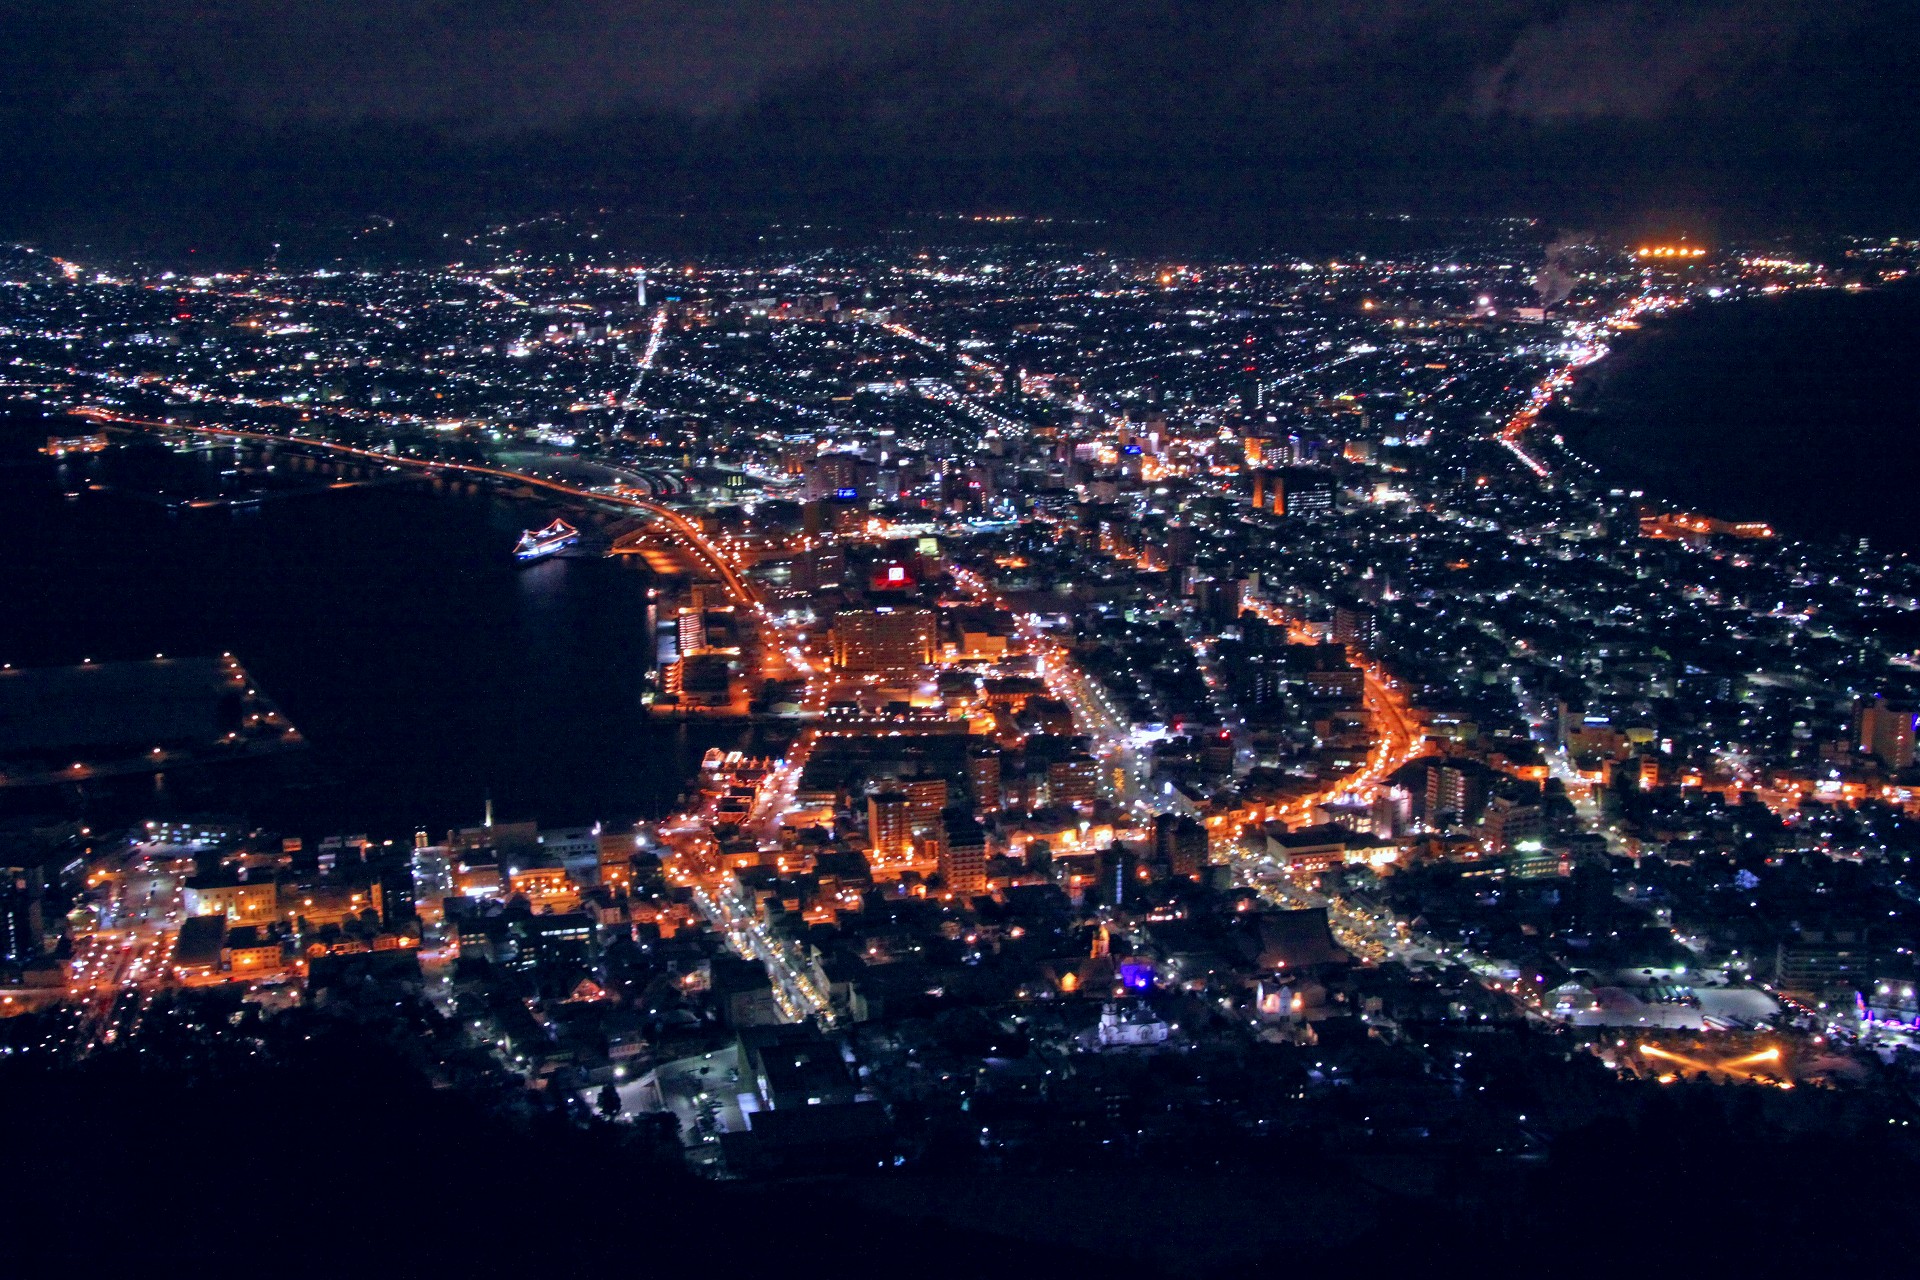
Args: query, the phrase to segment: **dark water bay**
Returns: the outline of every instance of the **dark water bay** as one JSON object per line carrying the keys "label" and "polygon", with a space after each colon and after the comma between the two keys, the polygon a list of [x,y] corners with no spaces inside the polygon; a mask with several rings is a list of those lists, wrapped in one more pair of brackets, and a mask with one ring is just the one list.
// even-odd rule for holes
{"label": "dark water bay", "polygon": [[1875,547],[1920,553],[1920,518],[1913,498],[1920,489],[1920,289],[1911,286],[1853,292],[1830,290],[1707,304],[1654,323],[1629,338],[1583,380],[1575,396],[1576,411],[1556,413],[1553,424],[1615,484],[1646,489],[1668,501],[1725,518],[1764,520],[1795,536],[1819,539],[1867,537]]}
{"label": "dark water bay", "polygon": [[[292,831],[396,836],[476,821],[489,794],[501,819],[536,818],[547,825],[628,821],[666,811],[706,747],[739,737],[650,720],[639,701],[654,658],[648,572],[632,559],[555,559],[522,567],[509,554],[520,529],[550,519],[549,509],[489,494],[447,492],[420,483],[327,490],[327,476],[289,475],[308,462],[282,457],[271,475],[227,449],[172,455],[149,444],[54,464],[31,453],[45,428],[17,418],[0,432],[0,519],[11,533],[0,563],[0,660],[22,666],[232,652],[307,738],[309,748],[269,763],[224,765],[179,774],[0,794],[2,809],[119,818],[198,812],[234,813]],[[261,495],[259,505],[180,508],[156,497],[200,497]]]}

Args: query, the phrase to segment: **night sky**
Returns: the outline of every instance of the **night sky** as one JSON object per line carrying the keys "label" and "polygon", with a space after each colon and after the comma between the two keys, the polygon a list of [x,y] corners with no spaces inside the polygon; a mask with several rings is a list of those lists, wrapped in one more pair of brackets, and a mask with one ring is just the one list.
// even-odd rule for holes
{"label": "night sky", "polygon": [[1206,0],[782,0],[67,0],[5,6],[0,26],[0,173],[11,191],[0,217],[25,229],[67,218],[138,223],[189,209],[227,218],[296,205],[361,209],[456,198],[537,204],[559,190],[592,186],[665,207],[732,211],[996,209],[1135,218],[1170,212],[1284,213],[1364,209],[1871,230],[1901,229],[1920,206],[1915,156],[1920,12],[1909,0],[1567,3],[1542,0]]}

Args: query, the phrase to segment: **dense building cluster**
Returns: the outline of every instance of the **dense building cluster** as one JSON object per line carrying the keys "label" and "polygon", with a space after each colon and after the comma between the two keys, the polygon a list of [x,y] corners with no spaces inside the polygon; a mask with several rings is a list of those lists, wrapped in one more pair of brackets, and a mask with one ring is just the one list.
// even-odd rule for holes
{"label": "dense building cluster", "polygon": [[1882,1124],[1913,1075],[1920,671],[1920,563],[1865,545],[1811,545],[1625,492],[1570,449],[1555,425],[1578,407],[1577,371],[1639,317],[1714,297],[1876,283],[1905,273],[1913,246],[1863,245],[1829,265],[1758,252],[1563,244],[1544,271],[1530,223],[1449,226],[1444,248],[1251,262],[1154,263],[1034,242],[809,251],[714,263],[617,261],[583,221],[568,248],[520,248],[510,228],[447,247],[454,266],[214,273],[100,269],[15,250],[0,273],[0,351],[14,395],[101,425],[182,441],[247,437],[292,456],[529,491],[660,575],[654,714],[752,725],[757,754],[711,752],[680,811],[638,830],[545,830],[519,823],[330,845],[246,830],[21,833],[4,918],[18,1052],[83,1053],[205,1001],[409,1011],[436,1081],[518,1083],[556,1109],[649,1124],[698,1168],[737,1175],[878,1168],[1066,1168],[1136,1156],[1213,1166],[1301,1142],[1526,1158],[1559,1131],[1639,1109],[1663,1081],[1746,1082],[1795,1123]]}

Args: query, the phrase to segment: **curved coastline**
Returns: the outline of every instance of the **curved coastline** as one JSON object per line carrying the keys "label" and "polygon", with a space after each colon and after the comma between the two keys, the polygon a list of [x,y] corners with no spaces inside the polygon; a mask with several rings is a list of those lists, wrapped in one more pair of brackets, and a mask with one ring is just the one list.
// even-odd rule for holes
{"label": "curved coastline", "polygon": [[1920,287],[1904,285],[1872,290],[1833,290],[1703,304],[1652,322],[1579,375],[1568,406],[1555,406],[1544,422],[1616,487],[1643,489],[1659,501],[1728,519],[1766,521],[1790,536],[1820,540],[1866,538],[1890,551],[1920,553],[1920,528],[1907,497],[1920,483],[1920,395],[1914,391],[1910,370],[1920,366]]}
{"label": "curved coastline", "polygon": [[187,510],[101,490],[65,498],[42,460],[21,460],[0,482],[0,504],[23,543],[0,570],[0,591],[28,607],[0,625],[0,655],[23,666],[233,650],[307,738],[309,749],[287,767],[168,771],[161,787],[142,778],[11,798],[49,811],[238,812],[297,831],[362,831],[390,837],[474,820],[489,793],[500,813],[549,823],[624,822],[665,811],[706,746],[733,743],[744,729],[660,724],[638,703],[653,657],[648,574],[635,562],[592,558],[519,567],[508,550],[532,513],[513,493],[417,484],[342,488],[307,501]]}

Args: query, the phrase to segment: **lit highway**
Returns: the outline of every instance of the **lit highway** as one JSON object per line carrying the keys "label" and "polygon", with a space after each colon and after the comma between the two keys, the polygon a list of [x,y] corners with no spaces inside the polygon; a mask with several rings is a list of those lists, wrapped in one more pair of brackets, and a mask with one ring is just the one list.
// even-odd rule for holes
{"label": "lit highway", "polygon": [[1534,425],[1545,408],[1571,387],[1580,370],[1604,357],[1610,349],[1608,340],[1614,330],[1637,325],[1640,316],[1668,310],[1680,301],[1667,295],[1646,293],[1633,298],[1603,318],[1572,326],[1567,356],[1530,388],[1526,403],[1507,420],[1496,438],[1532,473],[1544,480],[1552,470],[1524,445],[1524,436]]}

